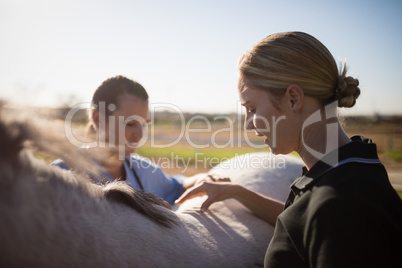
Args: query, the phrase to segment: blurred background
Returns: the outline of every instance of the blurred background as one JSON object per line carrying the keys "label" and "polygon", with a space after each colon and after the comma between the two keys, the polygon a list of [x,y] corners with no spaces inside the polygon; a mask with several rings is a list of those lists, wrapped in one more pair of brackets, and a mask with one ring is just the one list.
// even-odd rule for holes
{"label": "blurred background", "polygon": [[212,1],[112,0],[0,0],[0,83],[1,97],[26,104],[55,107],[90,101],[93,92],[102,81],[111,76],[124,75],[141,83],[149,92],[153,103],[165,102],[176,105],[185,112],[236,112],[238,98],[236,90],[236,63],[241,54],[256,42],[270,34],[277,32],[296,30],[310,33],[324,43],[339,62],[347,61],[350,73],[361,81],[362,94],[355,108],[346,114],[382,115],[401,114],[402,92],[399,81],[402,71],[402,2],[398,0],[342,0],[336,1],[308,0],[304,1],[292,0],[277,1],[265,0]]}
{"label": "blurred background", "polygon": [[[99,0],[0,0],[0,97],[14,104],[52,109],[53,117],[63,120],[66,109],[78,104],[88,105],[94,91],[106,78],[118,75],[124,75],[141,83],[149,91],[151,104],[161,107],[164,103],[176,106],[182,113],[214,115],[221,114],[235,116],[240,112],[236,86],[236,63],[241,54],[256,42],[272,33],[295,30],[310,33],[324,43],[340,63],[346,61],[349,67],[349,74],[359,79],[362,93],[355,107],[341,112],[345,117],[348,134],[360,133],[374,138],[378,145],[382,160],[393,170],[399,170],[402,159],[402,93],[400,79],[402,72],[402,0],[341,0],[337,1],[289,0],[277,1],[263,0],[211,1],[117,0],[113,1]],[[164,136],[172,119],[159,117]],[[76,116],[77,126],[85,125],[85,116]],[[161,109],[154,112],[160,116],[168,114]],[[178,128],[170,124],[171,132]],[[142,154],[149,152],[144,146]]]}

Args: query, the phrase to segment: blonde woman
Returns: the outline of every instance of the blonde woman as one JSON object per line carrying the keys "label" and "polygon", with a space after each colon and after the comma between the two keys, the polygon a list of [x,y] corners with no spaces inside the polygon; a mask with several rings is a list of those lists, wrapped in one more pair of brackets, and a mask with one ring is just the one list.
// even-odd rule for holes
{"label": "blonde woman", "polygon": [[337,107],[353,107],[360,93],[358,80],[346,75],[346,65],[339,71],[335,60],[326,47],[311,35],[301,32],[286,32],[271,35],[265,38],[252,47],[240,58],[238,66],[238,92],[242,103],[246,110],[245,129],[254,130],[258,136],[266,136],[265,142],[274,154],[286,154],[296,151],[305,163],[303,175],[292,184],[289,198],[285,204],[253,192],[233,183],[221,183],[205,182],[188,190],[177,202],[177,205],[192,197],[207,194],[208,198],[202,206],[204,212],[212,203],[229,198],[234,198],[241,202],[260,218],[275,226],[275,232],[266,253],[265,267],[402,267],[402,202],[389,182],[386,170],[377,157],[376,146],[371,140],[360,136],[348,138],[337,118]]}

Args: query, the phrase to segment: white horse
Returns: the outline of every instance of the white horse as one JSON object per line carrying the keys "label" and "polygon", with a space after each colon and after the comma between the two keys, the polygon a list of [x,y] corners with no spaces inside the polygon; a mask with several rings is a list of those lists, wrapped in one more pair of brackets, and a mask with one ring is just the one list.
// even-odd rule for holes
{"label": "white horse", "polygon": [[[55,151],[60,144],[40,135],[48,135],[29,127],[23,122],[6,122],[0,119],[0,267],[22,267],[26,266],[53,267],[230,267],[246,267],[263,266],[264,253],[273,234],[273,227],[258,218],[234,199],[213,204],[204,214],[199,211],[199,207],[205,198],[200,197],[187,201],[175,213],[169,210],[153,203],[153,197],[134,190],[121,181],[102,187],[93,184],[78,174],[66,171],[48,165],[33,157],[23,145],[25,140],[30,139],[40,147]],[[225,162],[210,171],[232,179],[235,182],[261,193],[284,201],[288,195],[290,183],[299,175],[301,168],[301,160],[291,156],[273,156],[267,153],[257,153],[237,157]],[[44,140],[49,141],[44,145],[40,143]],[[75,154],[71,150],[67,154]],[[58,156],[67,152],[63,151]]]}

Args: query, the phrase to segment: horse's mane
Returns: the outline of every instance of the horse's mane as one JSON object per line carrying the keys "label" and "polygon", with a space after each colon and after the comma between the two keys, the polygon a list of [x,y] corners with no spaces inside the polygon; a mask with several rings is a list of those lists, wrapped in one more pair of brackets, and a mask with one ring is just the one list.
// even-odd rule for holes
{"label": "horse's mane", "polygon": [[[0,184],[7,181],[20,179],[15,176],[26,161],[32,161],[32,156],[26,157],[31,154],[30,149],[42,151],[55,158],[63,158],[68,165],[74,169],[74,177],[80,180],[82,180],[94,187],[98,186],[90,184],[88,174],[95,176],[100,174],[98,167],[92,163],[92,158],[104,164],[111,152],[109,151],[89,150],[84,154],[76,147],[65,139],[63,133],[60,128],[45,120],[30,114],[29,117],[16,114],[5,110],[4,103],[0,103],[0,168],[3,173],[0,179]],[[110,202],[116,202],[126,205],[165,227],[170,227],[178,221],[174,213],[166,213],[165,209],[158,205],[156,196],[136,190],[131,187],[124,182],[112,182],[105,186],[102,190],[104,198]],[[54,172],[54,170],[59,168],[42,163],[44,172]],[[23,179],[34,179],[29,177],[24,177]],[[63,177],[58,178],[62,181]]]}
{"label": "horse's mane", "polygon": [[107,185],[103,188],[103,192],[105,196],[108,200],[124,204],[146,216],[150,218],[156,222],[166,227],[169,227],[173,225],[178,223],[175,214],[167,215],[159,209],[155,209],[155,206],[160,207],[158,204],[157,199],[153,194],[141,191],[135,190],[124,182],[118,181],[119,182],[114,182]]}

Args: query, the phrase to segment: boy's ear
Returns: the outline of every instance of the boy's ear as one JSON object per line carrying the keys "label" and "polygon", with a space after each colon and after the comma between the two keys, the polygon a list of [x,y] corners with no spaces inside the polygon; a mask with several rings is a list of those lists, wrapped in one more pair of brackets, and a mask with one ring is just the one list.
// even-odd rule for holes
{"label": "boy's ear", "polygon": [[304,94],[303,90],[299,85],[295,84],[292,84],[287,87],[285,95],[288,100],[289,108],[290,109],[294,112],[298,112],[301,110],[303,102]]}

